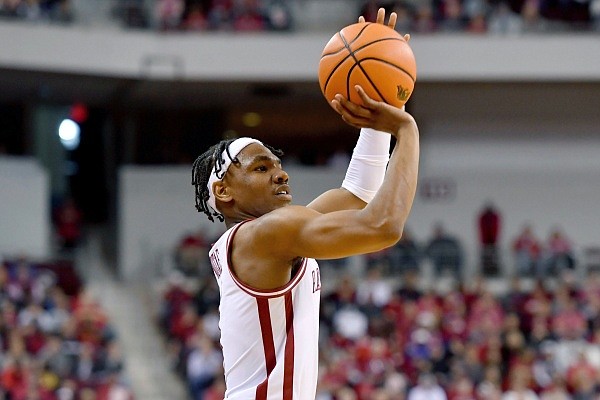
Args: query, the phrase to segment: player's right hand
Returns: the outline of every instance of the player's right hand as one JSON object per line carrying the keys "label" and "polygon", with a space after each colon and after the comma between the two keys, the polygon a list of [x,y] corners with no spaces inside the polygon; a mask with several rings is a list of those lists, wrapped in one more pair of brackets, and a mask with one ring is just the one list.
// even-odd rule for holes
{"label": "player's right hand", "polygon": [[407,125],[416,125],[414,118],[404,110],[404,107],[398,108],[383,102],[371,99],[358,84],[355,88],[362,101],[362,104],[353,103],[345,98],[340,94],[336,95],[331,103],[333,107],[342,117],[345,122],[357,128],[371,128],[380,131],[389,133],[397,137],[401,128]]}

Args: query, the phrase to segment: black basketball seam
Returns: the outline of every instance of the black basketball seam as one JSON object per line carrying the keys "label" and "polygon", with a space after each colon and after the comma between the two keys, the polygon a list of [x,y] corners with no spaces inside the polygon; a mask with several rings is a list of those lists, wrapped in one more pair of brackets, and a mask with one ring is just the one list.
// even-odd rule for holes
{"label": "black basketball seam", "polygon": [[371,25],[373,23],[366,23],[366,24],[358,33],[353,40],[349,43],[346,42],[345,38],[343,38],[344,42],[347,47],[356,41],[362,34],[367,28],[367,27]]}
{"label": "black basketball seam", "polygon": [[408,71],[407,71],[403,68],[391,62],[375,57],[368,57],[370,58],[365,58],[360,61],[363,62],[369,60],[374,60],[390,65],[403,72],[412,80],[414,85],[416,81]]}
{"label": "black basketball seam", "polygon": [[[349,56],[353,58],[355,62],[354,66],[351,67],[347,75],[346,80],[347,99],[350,99],[350,90],[349,83],[352,72],[354,68],[358,66],[362,72],[365,77],[371,85],[382,100],[387,103],[385,97],[381,94],[379,90],[365,70],[361,65],[361,61],[358,60],[355,55],[355,51],[352,51],[349,44],[340,32],[340,36],[347,48],[349,53]],[[368,23],[352,42],[354,42],[359,35],[370,25]],[[367,47],[366,45],[361,48]]]}
{"label": "black basketball seam", "polygon": [[346,77],[346,86],[348,89],[348,100],[350,97],[350,76],[352,75],[352,71],[357,67],[360,68],[360,69],[371,85],[371,86],[377,93],[381,99],[382,100],[387,103],[387,101],[384,96],[380,92],[378,87],[374,84],[370,77],[367,73],[360,65],[356,64],[354,64],[350,69],[347,76]]}
{"label": "black basketball seam", "polygon": [[321,58],[339,53],[345,48],[349,54],[340,61],[330,72],[326,80],[322,91],[325,92],[331,77],[339,67],[341,65],[350,57],[354,58],[355,64],[350,69],[347,75],[346,88],[347,93],[346,93],[348,100],[350,97],[350,93],[349,82],[352,70],[357,66],[360,68],[364,75],[380,97],[385,101],[385,99],[362,66],[360,65],[362,61],[369,60],[374,60],[379,61],[394,67],[405,73],[413,82],[413,85],[416,81],[416,78],[405,69],[389,61],[374,57],[370,57],[359,61],[354,54],[361,50],[362,50],[373,44],[384,41],[390,40],[405,41],[401,38],[393,38],[387,37],[370,42],[352,51],[350,45],[355,42],[371,23],[367,23],[358,33],[351,42],[347,42],[346,38],[342,35],[341,31],[338,33],[345,47],[331,53],[323,54]]}
{"label": "black basketball seam", "polygon": [[[402,39],[394,38],[382,38],[384,39],[379,39],[368,43],[359,48],[358,48],[352,52],[352,56],[354,57],[354,53],[356,53],[364,49],[373,44],[384,41],[389,40],[396,40],[403,41]],[[362,60],[373,59],[387,63],[395,66],[407,74],[413,81],[414,82],[416,82],[416,78],[412,76],[409,72],[402,68],[394,64],[389,61],[373,57],[374,58],[366,58]]]}
{"label": "black basketball seam", "polygon": [[338,34],[344,44],[344,48],[341,49],[333,53],[326,54],[321,57],[322,58],[325,56],[336,54],[340,52],[345,49],[350,53],[340,61],[330,72],[325,82],[323,90],[325,92],[330,79],[334,73],[352,54],[350,47],[350,44],[357,40],[357,39],[371,23],[367,23],[358,33],[351,43],[347,42],[345,37],[341,34],[341,30]]}

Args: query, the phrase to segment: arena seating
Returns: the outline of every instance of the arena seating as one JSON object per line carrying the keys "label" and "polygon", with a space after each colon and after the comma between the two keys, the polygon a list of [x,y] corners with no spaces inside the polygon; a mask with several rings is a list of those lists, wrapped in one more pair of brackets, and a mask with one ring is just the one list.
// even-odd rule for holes
{"label": "arena seating", "polygon": [[72,400],[76,399],[101,400],[132,400],[133,396],[127,383],[121,351],[113,326],[102,308],[94,298],[89,295],[72,262],[67,260],[33,260],[26,257],[0,259],[0,398],[14,400],[36,399],[47,400]]}

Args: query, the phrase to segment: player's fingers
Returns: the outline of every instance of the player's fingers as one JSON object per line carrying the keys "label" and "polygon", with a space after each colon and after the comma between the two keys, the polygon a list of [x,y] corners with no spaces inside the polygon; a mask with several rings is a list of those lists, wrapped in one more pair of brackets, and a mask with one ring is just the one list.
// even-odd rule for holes
{"label": "player's fingers", "polygon": [[371,118],[371,111],[368,109],[352,102],[346,99],[342,95],[338,94],[335,96],[335,100],[337,100],[343,110],[347,112],[348,114],[353,116],[357,118]]}
{"label": "player's fingers", "polygon": [[[369,97],[361,86],[357,85],[356,84],[355,89],[358,93],[363,103],[364,107],[370,110],[375,110],[377,106],[377,102]],[[370,112],[368,115],[362,115],[366,117],[370,116]]]}
{"label": "player's fingers", "polygon": [[404,37],[405,41],[408,43],[411,37],[410,34],[405,34]]}
{"label": "player's fingers", "polygon": [[334,98],[331,102],[332,106],[338,114],[340,114],[343,120],[347,123],[353,126],[361,128],[367,126],[368,119],[362,118],[355,115],[348,109],[341,104],[341,102]]}
{"label": "player's fingers", "polygon": [[389,17],[388,24],[389,27],[393,29],[395,29],[395,27],[397,20],[397,14],[394,12],[392,12]]}
{"label": "player's fingers", "polygon": [[366,22],[364,16],[359,16],[358,22],[360,23],[364,23]]}
{"label": "player's fingers", "polygon": [[383,24],[385,23],[385,10],[382,6],[380,9],[379,7],[377,14],[376,23]]}

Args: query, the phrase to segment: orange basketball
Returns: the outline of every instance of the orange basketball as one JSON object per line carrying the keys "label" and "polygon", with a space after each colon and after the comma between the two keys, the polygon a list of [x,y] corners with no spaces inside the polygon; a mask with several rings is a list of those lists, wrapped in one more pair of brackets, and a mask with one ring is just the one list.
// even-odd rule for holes
{"label": "orange basketball", "polygon": [[341,94],[352,102],[362,103],[354,87],[358,83],[372,99],[385,102],[398,107],[403,106],[412,94],[416,79],[416,63],[414,55],[409,45],[399,33],[386,25],[366,22],[349,25],[338,32],[330,39],[323,50],[318,69],[320,87],[326,99],[330,102],[337,93]]}

